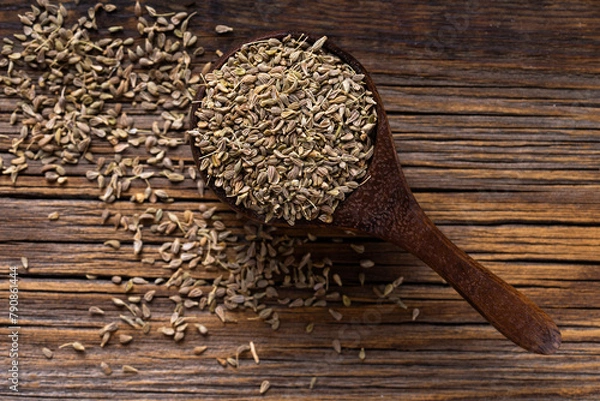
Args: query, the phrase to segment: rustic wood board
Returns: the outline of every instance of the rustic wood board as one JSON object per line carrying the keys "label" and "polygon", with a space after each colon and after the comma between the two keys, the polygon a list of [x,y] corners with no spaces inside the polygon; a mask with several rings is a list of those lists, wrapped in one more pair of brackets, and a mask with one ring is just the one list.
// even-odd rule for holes
{"label": "rustic wood board", "polygon": [[[238,324],[223,324],[213,315],[199,312],[198,317],[210,330],[209,337],[189,336],[178,344],[153,330],[147,335],[125,329],[135,339],[125,347],[114,341],[100,349],[97,332],[109,318],[88,316],[89,306],[102,306],[112,318],[120,313],[109,301],[124,294],[123,287],[111,283],[110,276],[158,278],[166,275],[162,269],[140,263],[131,253],[131,237],[100,222],[103,207],[92,184],[85,178],[85,162],[70,168],[68,185],[48,185],[34,162],[13,186],[7,176],[0,176],[0,251],[2,315],[2,378],[0,390],[3,399],[144,400],[250,399],[357,400],[380,398],[410,400],[596,400],[600,395],[600,289],[600,218],[600,88],[598,50],[600,11],[593,2],[535,3],[467,1],[454,3],[406,1],[186,1],[177,3],[147,2],[161,11],[197,11],[193,28],[207,52],[195,61],[199,66],[216,58],[215,51],[260,33],[284,29],[300,29],[329,37],[360,60],[372,74],[384,102],[407,179],[424,210],[456,244],[534,300],[555,319],[563,334],[563,346],[554,356],[529,355],[502,337],[420,261],[399,249],[372,238],[357,238],[329,230],[319,230],[310,251],[331,256],[353,302],[337,323],[324,308],[279,309],[282,325],[277,332],[241,313]],[[20,266],[22,255],[29,259],[29,270],[19,269],[19,394],[10,390],[8,381],[9,267]],[[219,207],[232,225],[241,226],[209,192],[200,200],[192,184],[173,185],[157,180],[176,200],[168,210],[196,209],[200,201]],[[8,124],[15,100],[0,93],[0,156],[9,161],[8,148],[19,127]],[[0,1],[0,36],[7,37],[21,27],[17,15],[30,9],[26,1]],[[402,275],[405,280],[398,291],[408,310],[378,302],[369,285],[389,282]],[[255,343],[262,362],[257,365],[245,354],[238,369],[220,367],[214,358],[227,356],[249,340]],[[363,243],[377,266],[367,272],[367,286],[359,286],[355,255],[347,243]],[[168,320],[172,309],[169,290],[160,290],[151,310],[157,326]],[[121,12],[110,17],[127,30],[134,30],[133,1],[118,1]],[[141,212],[146,206],[123,201],[110,206],[113,211]],[[71,14],[83,13],[95,3],[81,0],[81,4],[64,3]],[[57,347],[71,340],[86,344],[85,354]],[[124,241],[120,251],[108,251],[102,242],[114,238]],[[222,36],[213,33],[216,24],[232,25],[234,32]],[[173,158],[191,164],[191,154],[182,147]],[[261,381],[269,380],[272,388],[262,397],[258,391]],[[138,367],[139,374],[121,373],[123,363]],[[208,345],[206,353],[198,357],[190,352],[197,345]],[[99,366],[105,360],[115,371],[105,377]],[[42,356],[42,346],[56,351],[51,361]],[[138,124],[151,124],[152,115],[137,115]],[[344,348],[339,356],[331,346],[337,337]],[[48,222],[47,215],[59,210],[61,219]],[[305,324],[315,322],[314,333],[306,335]],[[357,355],[364,346],[367,358],[362,362]],[[414,307],[421,311],[415,322],[411,320]],[[287,229],[289,235],[304,235]]]}

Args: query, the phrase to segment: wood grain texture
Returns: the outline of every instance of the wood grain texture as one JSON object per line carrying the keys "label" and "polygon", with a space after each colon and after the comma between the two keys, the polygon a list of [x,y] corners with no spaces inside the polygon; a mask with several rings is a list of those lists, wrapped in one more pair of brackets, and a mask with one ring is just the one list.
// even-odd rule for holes
{"label": "wood grain texture", "polygon": [[[134,335],[134,341],[125,347],[113,339],[105,349],[99,347],[98,330],[121,312],[109,300],[123,295],[123,288],[110,282],[110,276],[157,278],[166,275],[162,269],[140,263],[132,254],[131,236],[99,222],[104,205],[86,175],[86,163],[71,167],[67,186],[48,185],[34,162],[13,187],[8,177],[0,175],[0,289],[2,372],[7,368],[8,267],[20,264],[21,255],[29,258],[30,270],[20,272],[20,395],[14,396],[1,374],[0,395],[3,399],[136,400],[258,399],[329,400],[399,399],[404,400],[597,400],[600,395],[600,252],[600,102],[598,43],[600,39],[600,11],[593,1],[557,2],[475,1],[453,2],[319,0],[191,1],[169,3],[147,1],[161,11],[198,11],[193,28],[206,50],[196,65],[216,59],[214,51],[269,30],[297,29],[328,36],[370,70],[384,103],[406,178],[422,208],[449,238],[478,261],[532,298],[557,322],[563,334],[563,346],[554,356],[527,354],[500,335],[434,273],[407,252],[378,240],[322,229],[314,231],[320,239],[309,248],[316,255],[330,255],[344,283],[343,289],[354,301],[349,309],[338,305],[345,318],[335,322],[324,308],[279,309],[282,325],[277,332],[241,313],[238,324],[223,325],[214,315],[197,314],[210,331],[209,337],[189,336],[178,345],[155,330],[144,336],[122,324],[121,332]],[[175,201],[168,210],[196,209],[199,201],[218,206],[229,225],[239,230],[242,226],[210,192],[202,201],[189,181],[176,186],[157,179],[152,186],[168,189]],[[0,156],[9,161],[8,149],[19,128],[8,123],[15,99],[0,95]],[[16,14],[29,10],[29,3],[15,0],[1,0],[0,5],[0,36],[7,37],[21,27]],[[405,279],[399,290],[408,311],[378,303],[369,286],[389,282],[402,275]],[[244,355],[239,369],[222,368],[214,358],[228,356],[247,341],[255,341],[261,364]],[[359,286],[357,256],[347,244],[363,242],[376,267],[367,272],[367,286]],[[156,328],[168,320],[172,310],[169,290],[161,289],[151,307]],[[114,1],[122,11],[109,21],[134,33],[133,1]],[[141,212],[146,206],[123,201],[109,207],[127,213]],[[84,355],[58,345],[78,340],[88,347]],[[71,13],[82,12],[95,3],[82,0],[80,5],[65,3]],[[102,242],[115,237],[124,243],[119,251],[107,249]],[[86,310],[94,304],[106,309],[106,317],[91,317]],[[153,116],[131,112],[137,124],[150,126]],[[235,27],[231,34],[215,35],[216,23]],[[99,363],[106,360],[115,371],[108,378],[100,371]],[[272,388],[262,397],[257,393],[262,380],[270,380]],[[193,163],[186,147],[172,159]],[[194,356],[191,351],[198,344],[210,347],[203,356]],[[140,369],[137,375],[121,373],[123,363]],[[342,342],[342,355],[336,354],[331,345],[336,338]],[[93,149],[98,155],[112,150],[100,142]],[[48,361],[40,351],[45,346],[56,352]],[[162,239],[149,236],[148,246],[158,247]],[[51,222],[46,216],[58,210],[61,219]],[[314,333],[305,334],[305,324],[315,322]],[[410,318],[413,307],[421,311],[415,322]],[[357,354],[364,346],[367,358],[362,363]],[[144,293],[146,286],[136,286],[135,292]],[[98,275],[98,279],[86,280],[86,274]],[[313,389],[308,389],[313,377],[318,378]],[[304,235],[287,228],[287,235]]]}

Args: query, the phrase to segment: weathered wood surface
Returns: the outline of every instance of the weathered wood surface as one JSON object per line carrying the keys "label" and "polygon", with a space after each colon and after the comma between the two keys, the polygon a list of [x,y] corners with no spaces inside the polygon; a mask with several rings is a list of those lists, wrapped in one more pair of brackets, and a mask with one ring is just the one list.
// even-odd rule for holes
{"label": "weathered wood surface", "polygon": [[[0,265],[2,269],[2,377],[0,391],[3,399],[144,400],[257,399],[259,384],[267,378],[273,387],[262,397],[270,399],[359,400],[377,398],[411,400],[596,400],[600,395],[600,269],[600,170],[599,63],[600,11],[594,2],[538,3],[468,1],[455,3],[407,1],[230,1],[148,2],[163,11],[197,10],[194,28],[207,51],[198,64],[215,59],[214,51],[265,31],[296,28],[329,36],[371,70],[385,104],[407,180],[427,214],[464,250],[536,301],[554,318],[563,332],[563,347],[552,357],[528,354],[502,337],[420,261],[397,248],[376,240],[321,230],[311,252],[331,255],[354,303],[336,323],[324,308],[280,309],[282,327],[275,332],[260,322],[238,317],[241,323],[224,325],[213,315],[197,315],[210,331],[208,338],[189,336],[178,345],[154,330],[146,336],[134,332],[134,341],[125,347],[114,341],[100,349],[97,332],[109,319],[87,315],[90,305],[102,306],[112,318],[119,314],[109,298],[123,295],[123,288],[110,283],[111,275],[164,277],[164,270],[141,264],[131,253],[131,236],[99,224],[103,204],[85,175],[85,162],[70,169],[67,186],[47,185],[34,162],[13,187],[8,177],[0,175]],[[20,264],[20,256],[29,257],[29,271],[20,270],[19,396],[9,391],[7,379],[8,268]],[[400,293],[409,310],[378,303],[369,286],[361,287],[357,281],[356,255],[347,246],[331,242],[332,237],[366,244],[367,254],[378,266],[368,271],[366,284],[385,283],[404,275]],[[167,188],[176,201],[168,210],[195,209],[200,201],[219,205],[211,194],[198,201],[193,185],[171,185],[156,179],[152,185]],[[25,1],[3,0],[0,4],[0,36],[6,37],[20,27],[17,15],[30,7]],[[19,128],[8,123],[14,100],[0,94],[0,156],[4,156]],[[238,369],[222,368],[215,360],[254,340],[262,360],[258,366],[245,354]],[[173,308],[165,288],[152,305],[153,321],[167,322]],[[113,18],[132,30],[134,1],[114,1],[124,11]],[[88,347],[84,354],[57,347],[67,341],[80,341]],[[111,210],[142,211],[146,207],[123,201],[111,206]],[[120,251],[110,251],[101,243],[113,237],[124,241]],[[217,36],[212,29],[219,23],[235,27],[232,34]],[[116,371],[107,378],[98,366],[105,359]],[[139,368],[139,375],[123,374],[119,369],[125,363]],[[92,1],[65,5],[84,13]],[[194,345],[209,345],[202,357],[191,354]],[[330,344],[340,338],[344,351],[338,356]],[[56,351],[50,361],[40,351],[45,346]],[[177,157],[191,164],[191,155],[184,148]],[[48,213],[60,211],[59,221],[47,221]],[[307,322],[316,322],[313,334],[304,333]],[[415,322],[410,319],[413,307],[421,311]],[[357,357],[361,347],[367,351],[364,362]],[[227,222],[240,227],[231,213]],[[153,116],[136,116],[142,124]],[[95,281],[86,279],[86,273],[99,276]],[[318,378],[312,390],[308,388],[313,377]]]}

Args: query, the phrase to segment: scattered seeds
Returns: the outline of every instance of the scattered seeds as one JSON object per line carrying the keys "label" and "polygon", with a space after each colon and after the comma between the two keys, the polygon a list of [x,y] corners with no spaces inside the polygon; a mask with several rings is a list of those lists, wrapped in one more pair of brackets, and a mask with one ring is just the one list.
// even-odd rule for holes
{"label": "scattered seeds", "polygon": [[365,249],[364,245],[352,244],[350,244],[351,247],[356,253],[360,254],[364,253]]}
{"label": "scattered seeds", "polygon": [[127,306],[127,304],[122,300],[118,298],[112,298],[112,302],[117,306],[121,307],[123,306]]}
{"label": "scattered seeds", "polygon": [[[200,107],[199,125],[187,133],[203,151],[210,175],[221,168],[222,179],[230,179],[236,198],[242,205],[257,199],[267,219],[282,219],[291,224],[300,219],[328,221],[336,206],[366,178],[366,165],[373,152],[369,134],[375,123],[374,104],[359,74],[321,50],[326,37],[310,45],[299,39],[269,40],[261,44],[248,44],[243,51],[258,72],[229,63],[219,71],[210,72],[211,63],[204,64],[201,75],[192,72],[192,58],[205,50],[196,44],[197,37],[186,29],[193,14],[181,13],[162,15],[136,1],[135,8],[141,38],[124,38],[121,26],[101,27],[112,33],[106,38],[96,38],[88,33],[97,30],[96,10],[114,11],[116,7],[107,3],[78,20],[78,24],[66,23],[67,14],[60,16],[64,8],[43,0],[44,16],[32,11],[31,24],[23,23],[26,33],[14,35],[23,45],[9,54],[10,66],[3,81],[7,95],[18,97],[9,123],[22,125],[12,159],[0,160],[0,173],[10,175],[13,182],[31,159],[41,160],[45,181],[69,186],[69,167],[90,162],[85,176],[98,190],[99,199],[108,205],[101,212],[100,221],[123,233],[131,233],[135,255],[144,254],[141,262],[169,269],[170,278],[158,278],[153,283],[175,292],[173,325],[158,330],[178,342],[184,338],[188,323],[194,324],[201,335],[208,335],[208,329],[184,314],[199,309],[213,313],[225,323],[233,322],[235,310],[255,310],[257,317],[277,331],[280,321],[275,302],[301,307],[324,307],[329,302],[339,302],[340,294],[329,294],[329,276],[339,286],[343,285],[339,275],[328,276],[332,262],[327,257],[320,260],[306,252],[296,258],[298,248],[318,238],[309,232],[305,238],[289,237],[268,226],[230,223],[208,199],[196,210],[176,213],[167,209],[175,199],[170,187],[193,179],[202,197],[206,183],[186,161],[174,159],[172,151],[187,145],[184,137],[186,115],[200,85],[207,81],[210,97],[237,105],[251,100],[265,119],[247,115],[257,125],[245,136],[248,146],[224,151],[251,155],[228,161],[217,149],[225,143],[204,144],[205,136],[218,126],[230,132],[222,110]],[[126,281],[127,302],[113,297],[113,304],[123,309],[119,319],[145,334],[151,330],[149,304],[155,296],[155,289],[138,296],[134,285],[152,285],[146,279],[135,277]],[[132,215],[108,210],[116,201],[126,199],[151,206]],[[166,247],[155,253],[152,245],[142,246],[147,233],[162,237]],[[278,289],[315,290],[307,297],[279,298]],[[103,348],[119,328],[114,321],[99,331]],[[152,127],[137,126],[132,114],[154,115]],[[278,56],[297,62],[298,70],[280,68],[275,61]],[[299,126],[316,133],[314,142],[295,134]],[[223,366],[240,366],[237,357],[217,358]],[[258,49],[263,45],[275,52],[260,63]],[[84,352],[85,348],[79,341],[60,345]],[[103,244],[118,251],[122,242],[112,238]],[[253,341],[247,347],[256,363],[260,363]],[[90,315],[105,315],[100,307],[89,307]],[[134,336],[119,335],[120,344],[128,344]],[[104,361],[99,366],[107,376],[113,372]],[[123,364],[123,373],[138,373],[136,368]],[[249,89],[244,94],[232,90],[240,84]],[[109,153],[91,154],[95,148],[110,149]],[[263,395],[271,384],[264,380],[260,391]],[[263,90],[252,100],[251,87]],[[110,278],[117,286],[123,282],[119,275]],[[340,321],[342,314],[330,308],[332,316]],[[205,352],[206,346],[194,347],[194,354]],[[157,182],[168,182],[169,188],[156,188]],[[360,254],[364,247],[354,244],[350,246]],[[231,32],[231,28],[223,25],[219,33]],[[314,323],[306,325],[307,334],[313,331]],[[47,358],[53,353],[45,347],[42,351]],[[349,298],[341,295],[342,304],[347,305]],[[341,353],[339,342],[333,347]]]}
{"label": "scattered seeds", "polygon": [[207,335],[208,334],[208,330],[204,325],[200,324],[195,324],[199,333],[203,335]]}

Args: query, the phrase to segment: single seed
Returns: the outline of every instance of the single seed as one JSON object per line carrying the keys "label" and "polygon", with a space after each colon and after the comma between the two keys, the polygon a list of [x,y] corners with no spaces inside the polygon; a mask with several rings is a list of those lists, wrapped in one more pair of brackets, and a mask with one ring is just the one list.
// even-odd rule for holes
{"label": "single seed", "polygon": [[361,348],[359,354],[359,359],[361,360],[365,360],[366,356],[366,353],[364,348]]}
{"label": "single seed", "polygon": [[133,337],[129,335],[127,335],[121,334],[119,337],[119,342],[122,344],[126,344],[130,343],[133,339]]}
{"label": "single seed", "polygon": [[343,315],[339,312],[335,310],[330,308],[328,310],[331,316],[337,321],[341,321],[343,317]]}
{"label": "single seed", "polygon": [[249,344],[252,356],[256,364],[260,364],[260,360],[256,351],[256,349],[254,344],[251,340]]}
{"label": "single seed", "polygon": [[90,316],[91,315],[104,315],[105,313],[102,309],[96,306],[91,306],[89,309]]}
{"label": "single seed", "polygon": [[156,291],[155,290],[151,290],[147,292],[146,292],[143,297],[145,301],[149,303],[150,302],[152,301],[155,295]]}
{"label": "single seed", "polygon": [[105,247],[106,246],[108,246],[116,250],[120,249],[120,247],[121,245],[119,240],[108,240],[104,242]]}
{"label": "single seed", "polygon": [[360,261],[360,267],[365,268],[371,268],[375,265],[373,261],[368,259],[364,259]]}
{"label": "single seed", "polygon": [[79,342],[78,343],[77,341],[72,343],[72,347],[77,351],[79,352],[83,352],[85,351],[85,347]]}
{"label": "single seed", "polygon": [[195,324],[199,333],[203,335],[207,335],[208,334],[208,330],[204,325],[200,324]]}
{"label": "single seed", "polygon": [[141,277],[134,277],[133,276],[132,281],[133,284],[144,285],[150,283],[147,280]]}
{"label": "single seed", "polygon": [[125,373],[132,373],[137,374],[139,371],[135,368],[133,366],[127,365],[123,365],[122,367],[122,371]]}
{"label": "single seed", "polygon": [[268,391],[270,387],[270,383],[268,380],[264,380],[261,384],[259,390],[259,394],[263,395],[264,394]]}
{"label": "single seed", "polygon": [[337,352],[335,353],[341,354],[342,349],[341,348],[341,344],[339,340],[340,339],[334,339],[332,342],[333,349]]}
{"label": "single seed", "polygon": [[42,352],[47,359],[52,359],[54,354],[49,348],[45,347],[43,347],[42,350]]}
{"label": "single seed", "polygon": [[200,355],[206,351],[208,347],[206,346],[198,346],[193,349],[193,353],[196,355]]}
{"label": "single seed", "polygon": [[234,29],[229,26],[220,24],[215,27],[215,32],[219,34],[222,34],[226,33],[234,31],[232,30]]}
{"label": "single seed", "polygon": [[165,327],[161,327],[158,331],[167,336],[172,336],[175,334],[175,330],[172,328]]}
{"label": "single seed", "polygon": [[53,221],[58,220],[60,216],[59,212],[55,212],[57,211],[50,213],[48,216],[48,220]]}
{"label": "single seed", "polygon": [[100,367],[102,371],[106,376],[110,376],[112,374],[112,370],[108,364],[106,362],[102,361],[100,364]]}

